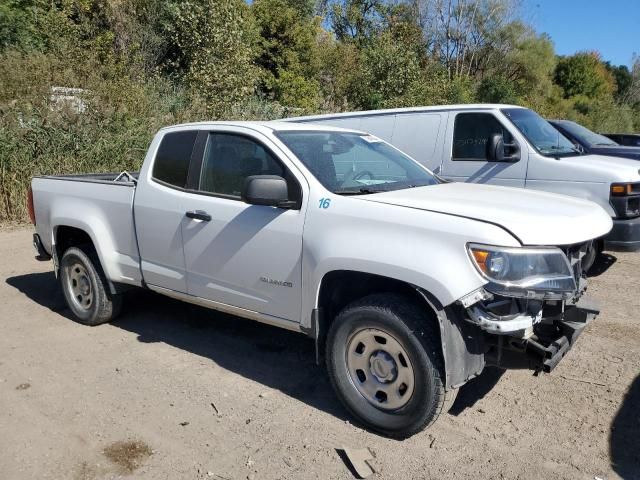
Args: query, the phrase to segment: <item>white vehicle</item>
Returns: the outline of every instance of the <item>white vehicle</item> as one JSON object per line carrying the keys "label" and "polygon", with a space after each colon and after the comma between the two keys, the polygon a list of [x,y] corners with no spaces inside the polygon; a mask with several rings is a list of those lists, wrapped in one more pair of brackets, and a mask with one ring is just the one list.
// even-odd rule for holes
{"label": "white vehicle", "polygon": [[29,195],[30,212],[36,229],[33,242],[41,259],[52,259],[70,309],[79,321],[92,326],[111,320],[121,308],[123,291],[133,286],[147,288],[164,295],[306,334],[316,342],[316,353],[324,352],[331,381],[340,399],[355,416],[372,429],[397,438],[410,435],[430,425],[453,399],[456,389],[491,365],[552,371],[598,311],[587,299],[580,264],[590,242],[611,230],[611,217],[593,202],[546,193],[460,183],[445,183],[407,155],[371,135],[336,128],[288,123],[227,122],[179,125],[160,130],[151,144],[139,174],[34,177]]}
{"label": "white vehicle", "polygon": [[455,105],[344,113],[294,118],[289,121],[329,125],[366,131],[392,144],[412,156],[439,176],[448,180],[510,186],[558,193],[590,200],[600,205],[612,217],[614,226],[607,236],[597,242],[585,261],[585,268],[590,267],[599,250],[621,250],[632,251],[640,249],[640,164],[634,160],[581,153],[572,142],[536,113],[528,109],[510,105],[479,104],[475,105]]}

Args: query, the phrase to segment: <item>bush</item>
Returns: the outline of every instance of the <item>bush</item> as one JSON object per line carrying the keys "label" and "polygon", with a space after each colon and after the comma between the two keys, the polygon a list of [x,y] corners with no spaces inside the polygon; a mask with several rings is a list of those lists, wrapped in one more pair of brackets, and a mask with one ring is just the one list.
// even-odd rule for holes
{"label": "bush", "polygon": [[[188,92],[172,86],[168,81],[157,79],[140,83],[122,75],[118,67],[97,65],[91,60],[75,71],[69,70],[65,63],[46,55],[25,55],[11,50],[0,57],[0,61],[5,67],[0,75],[0,81],[4,87],[0,96],[0,194],[2,201],[0,220],[19,221],[26,218],[25,193],[32,176],[139,169],[150,140],[157,129],[164,125],[188,120],[205,118],[203,108],[198,109],[197,102],[190,101]],[[81,97],[87,108],[80,114],[69,104],[56,105],[49,100],[52,85],[81,87],[85,90]]]}

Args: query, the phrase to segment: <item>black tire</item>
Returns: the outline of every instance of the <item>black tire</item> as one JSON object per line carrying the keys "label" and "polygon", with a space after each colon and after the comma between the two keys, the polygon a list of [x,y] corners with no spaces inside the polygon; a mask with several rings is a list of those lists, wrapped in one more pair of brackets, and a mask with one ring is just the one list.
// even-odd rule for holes
{"label": "black tire", "polygon": [[63,253],[60,263],[60,279],[63,292],[67,304],[79,323],[94,326],[113,320],[120,313],[122,305],[122,295],[113,295],[108,291],[106,278],[102,270],[97,256],[93,250],[88,253],[77,247],[71,247]]}
{"label": "black tire", "polygon": [[593,245],[587,252],[583,258],[582,263],[582,269],[585,274],[589,274],[591,269],[594,265],[601,254],[603,249],[602,243],[594,241]]}
{"label": "black tire", "polygon": [[[394,438],[406,438],[428,427],[435,421],[446,406],[448,400],[456,391],[445,392],[444,375],[439,328],[433,315],[423,306],[419,306],[406,297],[395,294],[374,294],[350,304],[341,311],[332,324],[327,336],[326,359],[330,380],[339,398],[346,408],[370,429]],[[408,364],[412,370],[414,380],[411,394],[398,409],[385,409],[382,402],[376,405],[362,393],[364,383],[372,381],[375,389],[380,385],[372,358],[379,353],[380,344],[369,349],[369,340],[363,358],[369,350],[368,360],[364,364],[371,365],[371,369],[363,375],[374,375],[370,379],[360,381],[362,370],[357,370],[358,378],[353,379],[353,367],[348,364],[353,356],[354,343],[367,332],[377,332],[382,331],[400,345],[406,354],[406,359],[387,354],[388,358],[394,358],[396,378],[400,369]],[[387,396],[383,395],[383,402],[387,402]],[[380,400],[376,392],[376,402]],[[356,351],[362,346],[357,344]],[[385,374],[390,369],[384,368]]]}

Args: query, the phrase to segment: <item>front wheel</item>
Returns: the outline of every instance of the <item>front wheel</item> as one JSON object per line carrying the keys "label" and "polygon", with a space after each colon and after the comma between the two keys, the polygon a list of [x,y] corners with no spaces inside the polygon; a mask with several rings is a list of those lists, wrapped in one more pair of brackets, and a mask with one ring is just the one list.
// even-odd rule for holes
{"label": "front wheel", "polygon": [[88,325],[95,326],[110,321],[116,317],[121,309],[122,300],[120,295],[111,295],[106,288],[107,283],[96,255],[89,256],[82,249],[75,247],[71,247],[64,252],[60,262],[60,278],[65,299],[69,307],[79,322]]}
{"label": "front wheel", "polygon": [[376,294],[350,304],[334,319],[327,338],[327,366],[331,382],[339,398],[348,410],[370,428],[391,437],[404,438],[419,432],[434,422],[445,407],[446,394],[443,381],[444,375],[439,330],[437,324],[425,309],[413,303],[408,298],[393,294]]}

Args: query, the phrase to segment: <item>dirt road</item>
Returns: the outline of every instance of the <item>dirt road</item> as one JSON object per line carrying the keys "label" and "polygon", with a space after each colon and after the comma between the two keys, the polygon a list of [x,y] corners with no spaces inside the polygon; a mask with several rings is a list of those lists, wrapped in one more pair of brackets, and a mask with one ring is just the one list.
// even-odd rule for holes
{"label": "dirt road", "polygon": [[91,328],[72,322],[49,263],[34,260],[28,227],[0,231],[0,479],[96,479],[126,477],[141,479],[261,479],[354,478],[336,450],[342,447],[371,448],[377,478],[495,479],[640,479],[640,254],[616,254],[591,281],[590,292],[602,302],[603,312],[584,334],[573,351],[552,374],[535,377],[527,371],[488,371],[464,387],[451,411],[430,429],[400,443],[359,429],[336,400],[322,368],[315,366],[311,342],[300,335],[190,306],[140,290],[127,295],[124,313],[114,324]]}

